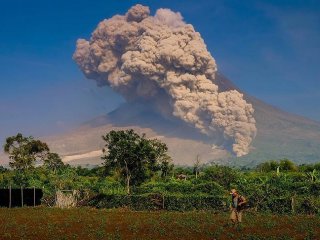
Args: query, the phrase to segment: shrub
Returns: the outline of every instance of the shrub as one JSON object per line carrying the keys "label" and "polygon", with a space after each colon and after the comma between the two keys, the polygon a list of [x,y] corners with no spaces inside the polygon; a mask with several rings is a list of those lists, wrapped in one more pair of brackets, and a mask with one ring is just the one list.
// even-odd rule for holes
{"label": "shrub", "polygon": [[310,194],[314,195],[319,197],[320,195],[320,182],[313,182],[315,183],[311,183],[310,188]]}
{"label": "shrub", "polygon": [[240,175],[239,171],[236,170],[227,166],[224,166],[214,165],[209,167],[204,170],[204,174],[201,178],[208,181],[213,181],[228,189],[230,189],[232,183],[234,183],[239,179]]}
{"label": "shrub", "polygon": [[224,192],[224,188],[217,183],[213,181],[189,181],[173,180],[175,181],[163,182],[151,182],[144,184],[140,187],[137,188],[133,191],[137,194],[152,193],[175,194],[196,194],[194,193],[200,194],[217,195],[222,196]]}
{"label": "shrub", "polygon": [[148,193],[150,194],[132,195],[107,195],[101,194],[95,197],[88,202],[88,206],[93,206],[99,208],[121,208],[125,207],[134,210],[159,210],[161,209],[179,211],[202,210],[223,210],[225,206],[225,199],[221,197],[206,195],[182,195],[174,194],[164,195],[156,193]]}
{"label": "shrub", "polygon": [[213,181],[209,181],[211,182],[205,182],[195,185],[194,186],[194,192],[207,194],[209,195],[222,196],[224,194],[224,190],[222,186],[221,186],[217,183]]}
{"label": "shrub", "polygon": [[300,197],[296,199],[296,209],[297,213],[306,214],[316,214],[320,212],[320,199],[313,197]]}
{"label": "shrub", "polygon": [[166,195],[165,198],[165,209],[168,210],[180,211],[201,210],[224,210],[225,206],[226,199],[217,196],[203,195],[199,194],[201,195]]}
{"label": "shrub", "polygon": [[292,210],[291,205],[291,198],[272,198],[267,200],[265,206],[268,208],[264,210],[268,210],[274,213],[278,213],[282,214],[287,213],[291,213]]}

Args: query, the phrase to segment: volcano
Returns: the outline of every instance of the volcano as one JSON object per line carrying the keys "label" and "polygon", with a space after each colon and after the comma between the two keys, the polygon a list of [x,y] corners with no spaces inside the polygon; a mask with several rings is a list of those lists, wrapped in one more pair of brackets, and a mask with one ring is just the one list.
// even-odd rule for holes
{"label": "volcano", "polygon": [[60,135],[40,138],[48,143],[52,151],[61,155],[64,161],[73,164],[101,164],[101,149],[105,146],[101,137],[111,130],[132,129],[141,134],[145,133],[148,138],[156,138],[166,143],[175,164],[191,165],[200,157],[202,163],[212,162],[245,166],[252,166],[265,160],[287,158],[299,163],[319,161],[320,123],[292,114],[284,112],[249,95],[239,89],[218,71],[218,64],[207,48],[205,41],[192,24],[186,22],[180,12],[175,12],[166,8],[158,8],[153,15],[148,6],[136,4],[123,14],[117,14],[99,22],[88,39],[79,37],[76,42],[76,47],[72,57],[85,77],[96,83],[98,87],[108,87],[121,96],[126,102],[114,111],[91,120],[74,130]]}
{"label": "volcano", "polygon": [[300,116],[285,112],[243,92],[222,74],[218,73],[215,81],[221,91],[236,90],[244,94],[246,101],[252,104],[255,110],[254,117],[256,120],[257,134],[251,146],[249,154],[241,157],[236,157],[223,148],[220,137],[210,138],[178,119],[167,119],[152,110],[144,104],[140,103],[126,103],[122,105],[117,109],[103,116],[100,116],[85,123],[80,127],[69,132],[55,136],[41,138],[48,143],[52,151],[59,153],[65,162],[77,165],[95,165],[103,163],[100,159],[102,154],[101,150],[104,145],[101,136],[112,130],[134,129],[139,134],[145,133],[148,138],[156,138],[166,143],[169,148],[169,153],[176,165],[192,165],[199,155],[202,163],[208,163],[212,162],[222,164],[229,164],[249,167],[270,159],[280,159],[285,158],[290,159],[297,163],[310,163],[318,161],[320,156],[320,123]]}

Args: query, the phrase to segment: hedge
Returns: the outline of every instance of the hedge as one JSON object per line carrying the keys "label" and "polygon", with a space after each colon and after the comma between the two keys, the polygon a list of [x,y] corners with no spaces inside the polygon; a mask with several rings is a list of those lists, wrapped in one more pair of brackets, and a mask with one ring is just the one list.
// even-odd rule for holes
{"label": "hedge", "polygon": [[202,195],[176,195],[170,194],[148,193],[150,194],[132,195],[111,195],[101,194],[97,196],[90,201],[88,205],[99,208],[129,208],[133,210],[168,210],[179,211],[202,210],[224,210],[226,206],[226,200],[222,197],[218,196]]}
{"label": "hedge", "polygon": [[295,208],[297,213],[304,214],[316,214],[320,213],[320,201],[319,197],[316,197],[308,196],[306,197],[298,197],[296,200]]}
{"label": "hedge", "polygon": [[138,194],[155,193],[155,192],[168,194],[170,195],[174,195],[178,194],[187,195],[203,194],[208,195],[219,195],[219,196],[224,194],[224,188],[217,183],[213,181],[192,182],[188,181],[171,181],[169,182],[150,182],[143,185],[134,189],[134,192]]}
{"label": "hedge", "polygon": [[288,197],[276,198],[269,199],[263,202],[259,205],[258,211],[267,211],[280,214],[284,214],[293,213],[293,208],[295,213],[302,214],[316,214],[320,213],[320,200],[318,197],[312,196],[295,196],[294,198],[293,196],[294,202],[292,207],[292,197]]}
{"label": "hedge", "polygon": [[[200,194],[196,195],[169,194],[149,193],[147,194],[134,195],[114,194],[101,194],[96,196],[89,201],[87,205],[98,208],[128,208],[134,210],[158,210],[181,211],[204,210],[211,210],[224,211],[229,209],[229,199],[221,196]],[[292,213],[292,198],[289,197],[266,199],[265,201],[259,204],[258,211],[263,211],[281,214],[287,214]],[[295,213],[302,214],[316,214],[320,213],[320,200],[316,197],[305,197],[299,196],[294,198],[294,206]]]}

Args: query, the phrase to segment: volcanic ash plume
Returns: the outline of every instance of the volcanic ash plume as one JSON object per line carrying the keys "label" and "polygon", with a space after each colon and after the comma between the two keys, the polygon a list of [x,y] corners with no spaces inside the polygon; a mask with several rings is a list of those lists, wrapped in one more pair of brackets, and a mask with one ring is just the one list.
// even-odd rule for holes
{"label": "volcanic ash plume", "polygon": [[159,9],[154,16],[150,16],[149,8],[141,5],[135,5],[123,16],[117,15],[101,22],[93,33],[90,41],[79,39],[77,43],[77,48],[73,57],[84,73],[88,78],[96,80],[99,85],[108,85],[124,96],[127,101],[146,101],[165,116],[176,117],[197,128],[204,134],[211,136],[222,132],[226,144],[231,144],[232,151],[239,157],[248,153],[250,144],[256,132],[253,106],[245,101],[242,94],[235,90],[220,93],[218,87],[215,83],[215,75],[217,68],[215,61],[208,51],[204,42],[199,33],[194,30],[193,26],[184,22],[180,13],[175,13],[168,9]]}

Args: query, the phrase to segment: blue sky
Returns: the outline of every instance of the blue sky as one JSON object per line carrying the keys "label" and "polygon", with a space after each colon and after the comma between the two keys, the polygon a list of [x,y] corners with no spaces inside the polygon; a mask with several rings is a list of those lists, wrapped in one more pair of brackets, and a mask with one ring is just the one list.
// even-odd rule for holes
{"label": "blue sky", "polygon": [[94,82],[86,79],[73,61],[72,56],[75,49],[75,43],[78,38],[89,38],[91,33],[99,22],[116,14],[124,14],[133,4],[140,3],[149,6],[153,15],[157,8],[169,8],[182,14],[186,22],[193,24],[196,30],[200,32],[206,43],[209,50],[217,62],[219,70],[244,91],[284,110],[298,114],[320,121],[320,69],[319,65],[320,47],[320,1],[253,1],[191,0],[185,1],[175,0],[150,1],[64,0],[19,0],[2,0],[0,14],[0,138],[1,142],[7,136],[21,132],[27,135],[41,136],[61,132],[75,127],[86,121],[115,109],[124,100],[108,88],[97,88]]}

